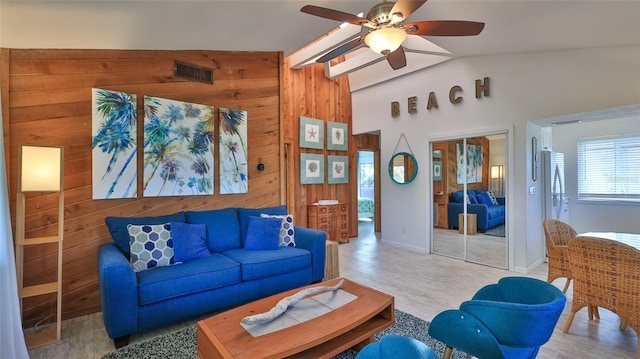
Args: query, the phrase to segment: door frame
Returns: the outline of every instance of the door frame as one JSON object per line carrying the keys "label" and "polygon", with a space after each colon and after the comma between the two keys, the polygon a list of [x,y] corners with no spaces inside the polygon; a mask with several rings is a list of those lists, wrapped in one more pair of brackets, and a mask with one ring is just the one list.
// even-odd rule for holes
{"label": "door frame", "polygon": [[367,134],[353,135],[353,139],[356,149],[354,156],[354,163],[353,170],[351,174],[355,180],[350,182],[351,203],[350,210],[350,226],[351,231],[350,236],[358,236],[358,185],[357,181],[358,161],[358,151],[370,151],[374,153],[374,171],[375,175],[374,180],[374,232],[381,232],[381,188],[380,190],[381,178],[380,151],[380,135],[376,133],[369,133]]}

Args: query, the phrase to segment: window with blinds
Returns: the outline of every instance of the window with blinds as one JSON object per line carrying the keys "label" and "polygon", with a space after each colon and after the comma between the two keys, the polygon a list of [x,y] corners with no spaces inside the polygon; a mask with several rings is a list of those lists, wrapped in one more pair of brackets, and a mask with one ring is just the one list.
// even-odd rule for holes
{"label": "window with blinds", "polygon": [[578,200],[599,200],[626,201],[640,203],[640,135],[629,136],[601,139],[586,139],[578,141]]}

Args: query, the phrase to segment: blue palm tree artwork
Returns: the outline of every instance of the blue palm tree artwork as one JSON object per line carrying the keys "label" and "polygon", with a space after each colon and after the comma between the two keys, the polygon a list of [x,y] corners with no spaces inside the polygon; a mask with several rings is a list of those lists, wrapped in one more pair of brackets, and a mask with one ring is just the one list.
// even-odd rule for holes
{"label": "blue palm tree artwork", "polygon": [[468,183],[477,183],[482,182],[483,149],[481,145],[466,145],[466,172],[464,165],[465,165],[464,148],[460,143],[456,144],[457,152],[457,183],[462,185],[465,181]]}
{"label": "blue palm tree artwork", "polygon": [[220,194],[239,194],[248,192],[248,186],[247,141],[247,111],[223,108],[219,108],[220,134],[219,146],[220,186]]}
{"label": "blue palm tree artwork", "polygon": [[148,197],[198,195],[214,195],[213,181],[214,171],[214,106],[197,104],[148,96],[144,96],[144,161],[143,196]]}
{"label": "blue palm tree artwork", "polygon": [[137,99],[136,94],[93,88],[92,93],[92,173],[93,199],[108,199],[135,198],[137,194],[137,162],[136,158],[137,150],[136,130],[137,126]]}

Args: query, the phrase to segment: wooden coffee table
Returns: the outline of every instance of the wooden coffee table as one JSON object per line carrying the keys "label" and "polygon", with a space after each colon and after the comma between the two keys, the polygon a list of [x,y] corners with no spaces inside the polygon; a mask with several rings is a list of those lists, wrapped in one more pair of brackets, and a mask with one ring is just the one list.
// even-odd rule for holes
{"label": "wooden coffee table", "polygon": [[337,284],[341,278],[332,280],[285,292],[238,307],[198,322],[197,327],[198,355],[202,358],[283,358],[291,356],[298,358],[329,358],[350,348],[363,346],[371,342],[374,334],[393,324],[395,320],[394,297],[346,279],[341,289],[358,297],[354,300],[317,318],[271,333],[253,338],[240,324],[241,319],[247,316],[268,311],[281,299],[294,294],[305,288],[317,286],[332,286]]}

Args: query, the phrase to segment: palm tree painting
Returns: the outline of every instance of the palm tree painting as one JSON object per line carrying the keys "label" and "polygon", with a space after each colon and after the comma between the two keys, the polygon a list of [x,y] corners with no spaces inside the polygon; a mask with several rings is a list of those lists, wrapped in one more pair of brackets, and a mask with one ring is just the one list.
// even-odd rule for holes
{"label": "palm tree painting", "polygon": [[93,199],[104,199],[135,198],[137,194],[137,162],[136,158],[137,150],[136,130],[137,126],[137,95],[123,92],[92,88],[92,171]]}
{"label": "palm tree painting", "polygon": [[465,169],[465,164],[464,147],[460,143],[456,144],[457,156],[457,184],[470,183],[477,183],[482,182],[482,174],[483,154],[481,145],[467,145],[466,148],[467,151],[466,156],[466,172]]}
{"label": "palm tree painting", "polygon": [[220,194],[230,194],[247,193],[248,189],[247,142],[246,143],[247,131],[247,111],[223,108],[219,108],[220,134],[219,146],[220,186]]}
{"label": "palm tree painting", "polygon": [[214,143],[214,107],[148,96],[144,96],[144,161],[143,196],[148,197],[194,195],[210,195],[214,193],[213,183]]}

